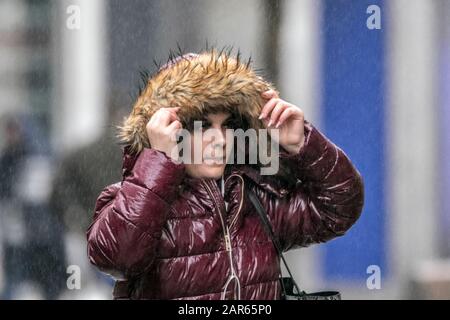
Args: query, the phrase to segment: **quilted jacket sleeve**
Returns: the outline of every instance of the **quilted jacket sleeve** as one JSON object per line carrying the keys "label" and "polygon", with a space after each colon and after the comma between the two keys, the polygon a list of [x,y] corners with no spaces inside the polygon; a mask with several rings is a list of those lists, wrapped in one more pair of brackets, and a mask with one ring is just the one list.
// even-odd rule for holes
{"label": "quilted jacket sleeve", "polygon": [[338,236],[342,236],[358,219],[362,211],[364,199],[364,189],[362,177],[343,150],[334,144],[321,133],[311,124],[305,120],[305,142],[298,154],[290,155],[284,155],[288,160],[293,171],[299,181],[293,191],[281,199],[274,199],[269,208],[269,213],[284,251],[298,247],[327,241]]}
{"label": "quilted jacket sleeve", "polygon": [[170,204],[176,196],[177,188],[184,176],[184,165],[176,163],[162,152],[151,149],[144,149],[135,160],[124,154],[124,173],[123,182],[106,187],[97,199],[94,220],[87,232],[88,252],[89,261],[103,271],[112,275],[118,279],[125,279],[140,274],[150,267],[155,256],[157,246]]}

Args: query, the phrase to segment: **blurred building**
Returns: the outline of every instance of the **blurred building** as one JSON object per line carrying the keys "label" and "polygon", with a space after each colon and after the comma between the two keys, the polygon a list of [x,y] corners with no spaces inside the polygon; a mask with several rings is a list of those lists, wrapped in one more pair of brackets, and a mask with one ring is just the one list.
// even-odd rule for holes
{"label": "blurred building", "polygon": [[51,2],[45,0],[41,1],[21,0],[17,1],[3,0],[0,4],[0,95],[0,116],[8,112],[25,112],[33,115],[33,118],[40,122],[43,128],[49,129],[51,112],[52,86],[52,71],[54,67],[52,59],[53,49],[52,45],[53,33],[51,14]]}
{"label": "blurred building", "polygon": [[0,283],[2,298],[26,297],[32,285],[39,285],[43,298],[56,298],[64,284],[64,253],[61,230],[58,223],[48,207],[48,198],[51,188],[51,154],[49,146],[52,90],[52,43],[53,35],[52,31],[51,6],[50,1],[1,1],[0,6],[1,17],[0,30],[0,93],[2,97],[0,101],[0,129],[2,133],[0,139],[1,176],[2,184],[0,221],[1,225],[0,242],[2,249],[2,263],[3,275]]}

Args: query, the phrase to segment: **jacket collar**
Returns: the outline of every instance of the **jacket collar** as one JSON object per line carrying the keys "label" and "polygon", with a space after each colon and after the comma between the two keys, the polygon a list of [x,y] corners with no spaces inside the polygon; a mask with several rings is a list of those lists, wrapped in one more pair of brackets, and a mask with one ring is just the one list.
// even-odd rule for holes
{"label": "jacket collar", "polygon": [[255,184],[278,197],[283,197],[289,192],[282,186],[281,181],[276,175],[261,175],[260,170],[251,166],[245,165],[241,166],[235,166],[231,168],[231,172],[239,174],[246,177],[251,180]]}

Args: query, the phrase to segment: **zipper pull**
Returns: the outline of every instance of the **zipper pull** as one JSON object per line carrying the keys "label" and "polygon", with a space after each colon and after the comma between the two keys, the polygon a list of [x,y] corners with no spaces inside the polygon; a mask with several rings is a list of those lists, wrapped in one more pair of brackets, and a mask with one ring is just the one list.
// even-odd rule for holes
{"label": "zipper pull", "polygon": [[228,203],[229,202],[225,201],[225,186],[224,177],[222,173],[221,182],[221,192],[222,196],[225,206],[225,211],[228,212]]}
{"label": "zipper pull", "polygon": [[227,235],[226,233],[224,237],[225,239],[225,246],[227,251],[231,251],[231,243],[230,236],[227,232]]}

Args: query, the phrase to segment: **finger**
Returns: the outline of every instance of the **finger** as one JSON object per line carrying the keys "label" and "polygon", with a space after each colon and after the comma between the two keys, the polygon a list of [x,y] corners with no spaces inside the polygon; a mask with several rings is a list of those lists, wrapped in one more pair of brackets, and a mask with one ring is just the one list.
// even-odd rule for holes
{"label": "finger", "polygon": [[180,109],[180,107],[172,107],[170,108],[166,108],[166,110],[176,115],[177,113]]}
{"label": "finger", "polygon": [[174,108],[169,108],[171,109],[167,109],[167,111],[170,115],[170,119],[173,120],[180,120],[180,119],[176,112],[179,110],[174,110]]}
{"label": "finger", "polygon": [[281,99],[276,98],[272,98],[263,106],[259,119],[263,119],[267,117],[275,106],[279,101]]}
{"label": "finger", "polygon": [[266,91],[261,94],[264,98],[269,99],[274,97],[278,98],[278,95],[275,90],[271,89],[270,89]]}
{"label": "finger", "polygon": [[160,121],[158,120],[159,116],[159,110],[158,110],[152,114],[147,124],[149,126],[153,126]]}
{"label": "finger", "polygon": [[153,115],[150,120],[149,125],[154,127],[160,124],[161,122],[161,116],[162,112],[159,108]]}
{"label": "finger", "polygon": [[178,132],[182,129],[182,125],[180,121],[176,120],[172,122],[166,129],[171,138],[176,140],[176,136]]}
{"label": "finger", "polygon": [[171,107],[169,108],[165,108],[165,110],[169,112],[169,113],[173,115],[173,118],[170,119],[173,119],[180,120],[179,115],[178,117],[177,113],[180,109],[182,107]]}
{"label": "finger", "polygon": [[174,121],[167,126],[167,131],[170,132],[178,130],[176,129],[181,129],[182,127],[182,125],[180,121],[176,120]]}
{"label": "finger", "polygon": [[280,115],[283,111],[289,107],[289,106],[286,102],[282,101],[278,102],[272,111],[270,116],[270,120],[268,124],[268,126],[271,126],[272,124],[276,124]]}
{"label": "finger", "polygon": [[159,113],[166,113],[164,112],[175,113],[175,115],[178,110],[179,112],[180,107],[162,107],[156,111]]}
{"label": "finger", "polygon": [[290,106],[290,107],[284,110],[280,116],[277,123],[276,128],[277,128],[283,124],[286,120],[293,116],[298,114],[298,118],[301,119],[303,118],[303,111],[299,108],[295,106]]}
{"label": "finger", "polygon": [[290,108],[286,108],[281,114],[275,127],[278,128],[293,114],[293,110]]}
{"label": "finger", "polygon": [[158,113],[158,117],[156,119],[157,122],[164,126],[168,126],[172,121],[177,120],[177,116],[174,112],[170,112],[167,108],[161,108]]}

